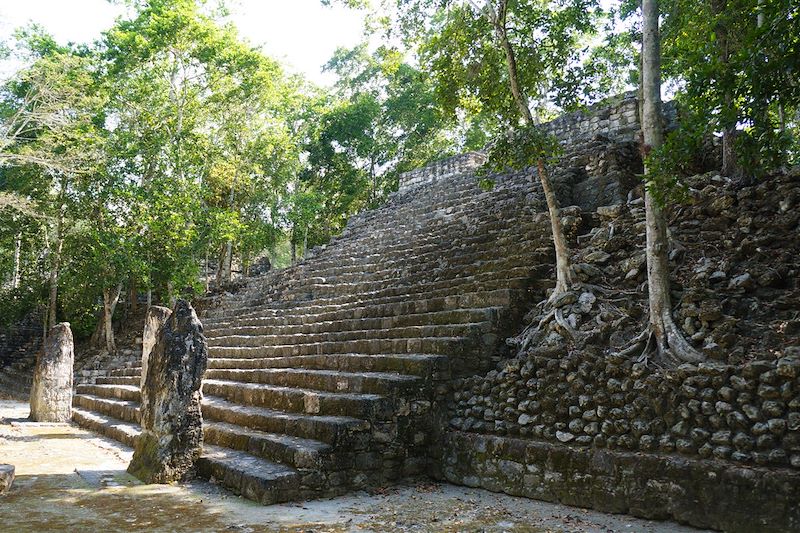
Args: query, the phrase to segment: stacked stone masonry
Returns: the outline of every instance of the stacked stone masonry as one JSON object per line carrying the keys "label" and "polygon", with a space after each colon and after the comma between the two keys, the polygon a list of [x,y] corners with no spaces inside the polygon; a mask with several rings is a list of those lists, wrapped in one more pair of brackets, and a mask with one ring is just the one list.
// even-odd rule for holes
{"label": "stacked stone masonry", "polygon": [[656,371],[622,358],[606,355],[598,356],[577,352],[551,357],[534,356],[526,360],[514,359],[501,371],[456,381],[450,426],[457,430],[550,441],[615,450],[674,453],[690,457],[722,459],[747,464],[800,468],[800,358],[788,356],[776,361],[758,361],[739,367],[718,364],[684,365],[674,370]]}

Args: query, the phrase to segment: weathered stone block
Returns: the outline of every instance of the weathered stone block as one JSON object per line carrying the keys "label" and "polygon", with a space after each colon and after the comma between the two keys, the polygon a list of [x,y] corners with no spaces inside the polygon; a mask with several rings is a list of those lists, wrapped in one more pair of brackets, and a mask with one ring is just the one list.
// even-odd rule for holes
{"label": "weathered stone block", "polygon": [[150,354],[147,374],[142,392],[141,413],[142,432],[136,444],[135,452],[127,471],[147,483],[167,483],[190,478],[194,473],[194,463],[200,456],[202,445],[202,415],[200,410],[202,378],[207,366],[208,354],[207,343],[202,326],[191,305],[183,300],[179,300],[169,318],[160,329],[156,344]]}
{"label": "weathered stone block", "polygon": [[43,350],[37,357],[30,397],[30,419],[39,422],[68,422],[71,416],[74,352],[73,338],[69,323],[64,322],[56,325],[50,330]]}
{"label": "weathered stone block", "polygon": [[142,343],[142,355],[141,388],[143,388],[147,374],[149,356],[157,340],[159,331],[171,314],[172,312],[169,308],[158,306],[151,306],[146,313],[143,332]]}
{"label": "weathered stone block", "polygon": [[9,490],[14,480],[15,476],[15,466],[8,464],[0,464],[0,494],[3,494]]}

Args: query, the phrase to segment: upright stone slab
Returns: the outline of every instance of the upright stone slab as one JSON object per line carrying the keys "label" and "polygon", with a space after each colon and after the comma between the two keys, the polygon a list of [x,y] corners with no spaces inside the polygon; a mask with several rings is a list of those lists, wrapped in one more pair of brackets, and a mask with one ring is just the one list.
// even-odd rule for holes
{"label": "upright stone slab", "polygon": [[8,464],[0,464],[0,494],[3,494],[9,490],[12,484],[15,477],[15,466]]}
{"label": "upright stone slab", "polygon": [[208,351],[206,339],[202,331],[202,326],[191,305],[183,300],[178,300],[169,318],[160,330],[157,341],[150,354],[145,382],[141,395],[141,420],[142,432],[136,444],[133,458],[127,471],[146,483],[167,483],[190,478],[194,472],[194,463],[201,453],[202,442],[201,387],[202,378],[207,366]]}
{"label": "upright stone slab", "polygon": [[169,308],[158,306],[151,306],[146,313],[142,341],[141,379],[140,388],[144,388],[145,381],[147,374],[149,356],[156,343],[159,330],[168,319],[172,312]]}
{"label": "upright stone slab", "polygon": [[43,350],[38,355],[34,372],[30,398],[30,419],[39,422],[68,422],[71,417],[74,353],[73,338],[69,323],[64,322],[56,325],[50,330]]}

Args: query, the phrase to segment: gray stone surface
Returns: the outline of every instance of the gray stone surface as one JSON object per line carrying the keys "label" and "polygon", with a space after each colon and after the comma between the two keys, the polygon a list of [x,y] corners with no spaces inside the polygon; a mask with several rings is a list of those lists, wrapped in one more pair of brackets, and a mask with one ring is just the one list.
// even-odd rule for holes
{"label": "gray stone surface", "polygon": [[167,483],[190,478],[194,472],[194,463],[200,456],[202,444],[201,384],[208,360],[208,349],[202,326],[191,305],[183,300],[178,300],[170,317],[161,329],[156,343],[151,353],[144,387],[142,391],[141,416],[142,433],[136,443],[134,455],[128,469],[131,474],[148,483]]}
{"label": "gray stone surface", "polygon": [[8,464],[0,464],[0,494],[6,493],[11,487],[15,477],[15,466]]}
{"label": "gray stone surface", "polygon": [[38,356],[34,373],[30,399],[30,419],[39,422],[69,422],[71,415],[74,351],[73,338],[69,323],[64,322],[56,325],[49,331],[47,340],[43,349]]}
{"label": "gray stone surface", "polygon": [[160,306],[151,306],[146,313],[145,318],[142,340],[141,377],[141,386],[143,389],[145,381],[150,354],[156,343],[158,334],[160,329],[170,316],[172,311],[168,308]]}
{"label": "gray stone surface", "polygon": [[443,455],[444,477],[448,481],[505,493],[613,513],[625,513],[649,519],[671,519],[694,526],[741,533],[798,531],[800,525],[800,473],[792,470],[735,466],[723,461],[688,459],[680,456],[605,450],[453,431],[446,436]]}
{"label": "gray stone surface", "polygon": [[796,376],[800,361],[790,356],[774,361],[753,361],[741,367],[719,363],[703,363],[698,366],[686,365],[670,370],[647,367],[617,356],[575,351],[569,353],[512,359],[501,370],[455,382],[450,424],[454,429],[620,450],[668,453],[676,452],[697,458],[711,457],[764,466],[793,467],[800,463],[800,379]]}

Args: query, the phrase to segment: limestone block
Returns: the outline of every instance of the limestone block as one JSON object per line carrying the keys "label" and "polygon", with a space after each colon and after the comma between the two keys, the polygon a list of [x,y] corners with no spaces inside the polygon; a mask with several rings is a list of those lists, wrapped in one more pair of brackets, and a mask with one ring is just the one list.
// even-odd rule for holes
{"label": "limestone block", "polygon": [[159,331],[157,341],[150,354],[145,384],[142,390],[141,413],[142,432],[136,444],[133,458],[127,471],[147,483],[167,483],[191,478],[194,473],[194,463],[200,456],[202,444],[201,386],[202,378],[207,366],[208,350],[202,326],[192,306],[184,300],[178,300],[170,316]]}
{"label": "limestone block", "polygon": [[43,351],[38,354],[34,372],[30,398],[30,419],[39,422],[69,422],[71,414],[74,355],[73,338],[69,323],[64,322],[56,325],[49,332]]}
{"label": "limestone block", "polygon": [[0,494],[3,494],[9,490],[12,484],[15,477],[15,466],[8,464],[0,464]]}
{"label": "limestone block", "polygon": [[141,363],[142,367],[141,374],[141,388],[144,388],[144,384],[147,373],[148,363],[149,356],[156,342],[159,330],[167,320],[172,312],[169,308],[158,306],[151,306],[146,313],[142,341],[142,358]]}

